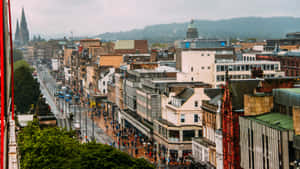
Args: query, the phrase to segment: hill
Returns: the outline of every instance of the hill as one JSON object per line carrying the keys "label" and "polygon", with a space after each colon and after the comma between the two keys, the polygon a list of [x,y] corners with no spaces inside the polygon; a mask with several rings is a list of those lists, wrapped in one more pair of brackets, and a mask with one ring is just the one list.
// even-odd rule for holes
{"label": "hill", "polygon": [[[271,17],[267,18],[259,17],[246,17],[242,18],[237,18],[218,20],[195,20],[195,24],[198,29],[199,36],[206,38],[237,39],[235,38],[243,39],[254,38],[261,39],[265,39],[280,38],[284,37],[286,33],[291,32],[300,31],[300,18],[292,17]],[[185,39],[187,27],[190,22],[183,22],[185,23],[180,23],[162,24],[147,26],[143,29],[135,29],[130,31],[118,32],[109,32],[95,36],[105,40],[119,40],[142,39],[146,39],[150,41],[150,43],[161,42],[172,42],[175,40]]]}

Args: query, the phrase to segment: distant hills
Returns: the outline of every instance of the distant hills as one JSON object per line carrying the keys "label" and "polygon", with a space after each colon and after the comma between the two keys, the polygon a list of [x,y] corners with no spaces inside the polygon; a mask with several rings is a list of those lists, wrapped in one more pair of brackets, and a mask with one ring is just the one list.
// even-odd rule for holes
{"label": "distant hills", "polygon": [[[195,24],[198,29],[199,36],[206,38],[234,39],[247,39],[249,38],[266,39],[280,38],[284,37],[286,33],[300,31],[300,18],[290,17],[271,17],[267,18],[259,17],[245,17],[243,18],[238,18],[218,20],[195,20]],[[110,32],[102,34],[95,36],[105,40],[120,40],[143,39],[147,39],[151,43],[164,42],[172,42],[176,40],[185,39],[187,27],[190,22],[183,22],[185,23],[180,23],[162,24],[147,26],[143,29],[135,29],[130,31],[120,32]]]}

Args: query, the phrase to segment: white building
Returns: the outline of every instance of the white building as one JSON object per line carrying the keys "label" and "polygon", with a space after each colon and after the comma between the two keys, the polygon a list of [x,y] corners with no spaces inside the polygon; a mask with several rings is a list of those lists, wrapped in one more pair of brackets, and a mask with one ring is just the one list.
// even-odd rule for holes
{"label": "white building", "polygon": [[181,71],[177,76],[178,81],[199,81],[211,84],[215,87],[216,85],[224,84],[225,80],[225,74],[227,69],[229,72],[229,76],[233,79],[245,79],[251,77],[251,69],[255,67],[260,68],[264,71],[264,77],[275,77],[284,76],[284,72],[280,72],[280,62],[274,61],[256,61],[255,54],[247,54],[243,55],[243,61],[234,61],[234,52],[225,48],[220,49],[206,49],[182,50],[181,55],[179,61],[179,67],[178,67]]}
{"label": "white building", "polygon": [[187,157],[192,151],[192,138],[197,137],[202,137],[202,128],[203,124],[201,104],[202,100],[209,99],[204,92],[204,88],[199,87],[191,88],[184,88],[176,87],[169,90],[177,92],[171,92],[166,95],[162,95],[161,102],[162,108],[161,106],[162,118],[160,119],[154,120],[154,138],[159,146],[157,147],[163,147],[164,150],[167,150],[165,156],[172,161],[176,161],[183,158]]}
{"label": "white building", "polygon": [[212,83],[216,86],[225,83],[225,78],[226,70],[228,70],[230,79],[247,79],[251,78],[251,72],[252,68],[260,68],[262,71],[263,69],[264,77],[282,77],[284,76],[284,72],[279,70],[281,70],[279,61],[237,61],[233,62],[220,62],[215,64],[214,67],[214,83]]}
{"label": "white building", "polygon": [[68,81],[69,81],[71,76],[71,68],[65,67],[64,66],[64,70],[65,80]]}
{"label": "white building", "polygon": [[54,71],[58,71],[59,66],[59,62],[58,59],[51,59],[52,63],[52,70]]}
{"label": "white building", "polygon": [[100,77],[100,79],[98,81],[98,89],[100,92],[100,93],[105,95],[106,93],[107,95],[107,91],[108,83],[113,81],[113,77],[115,70],[115,68],[110,68],[106,69],[107,70],[101,72]]}

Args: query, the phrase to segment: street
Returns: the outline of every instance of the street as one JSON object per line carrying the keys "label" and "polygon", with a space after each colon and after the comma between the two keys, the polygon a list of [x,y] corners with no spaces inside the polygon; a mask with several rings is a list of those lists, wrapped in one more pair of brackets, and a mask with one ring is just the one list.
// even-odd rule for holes
{"label": "street", "polygon": [[[55,115],[57,119],[58,126],[64,128],[65,128],[69,131],[71,130],[73,125],[69,117],[70,112],[74,112],[74,121],[76,122],[80,121],[80,112],[81,114],[81,125],[79,125],[81,129],[81,136],[83,141],[85,141],[86,131],[87,131],[87,138],[90,142],[92,139],[93,123],[91,118],[87,115],[87,108],[81,107],[77,105],[69,105],[62,100],[64,99],[59,99],[56,103],[54,94],[56,89],[56,87],[53,82],[54,79],[51,76],[48,69],[44,66],[43,65],[43,69],[38,69],[38,80],[40,84],[40,87],[41,91],[50,107],[52,111]],[[98,142],[104,144],[112,144],[113,140],[110,136],[109,136],[100,128],[94,122],[94,135],[96,142]],[[86,129],[87,126],[87,130]]]}

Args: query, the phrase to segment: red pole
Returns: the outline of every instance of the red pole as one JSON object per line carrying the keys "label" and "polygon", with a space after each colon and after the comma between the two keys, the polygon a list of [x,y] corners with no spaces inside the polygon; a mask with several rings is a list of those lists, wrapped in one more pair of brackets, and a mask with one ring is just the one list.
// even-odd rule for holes
{"label": "red pole", "polygon": [[9,28],[10,32],[9,30],[10,36],[10,48],[11,70],[11,106],[12,116],[12,120],[14,120],[14,65],[13,54],[13,50],[12,33],[12,28],[11,15],[11,11],[10,0],[8,0],[8,4],[9,18]]}
{"label": "red pole", "polygon": [[5,69],[4,65],[5,66],[4,44],[4,7],[4,3],[2,0],[0,3],[0,42],[0,54],[1,60],[0,58],[1,64],[1,155],[0,165],[1,169],[3,169],[4,165],[3,167],[4,160],[3,158],[4,156],[4,123],[5,105],[5,98],[6,100],[5,91]]}

